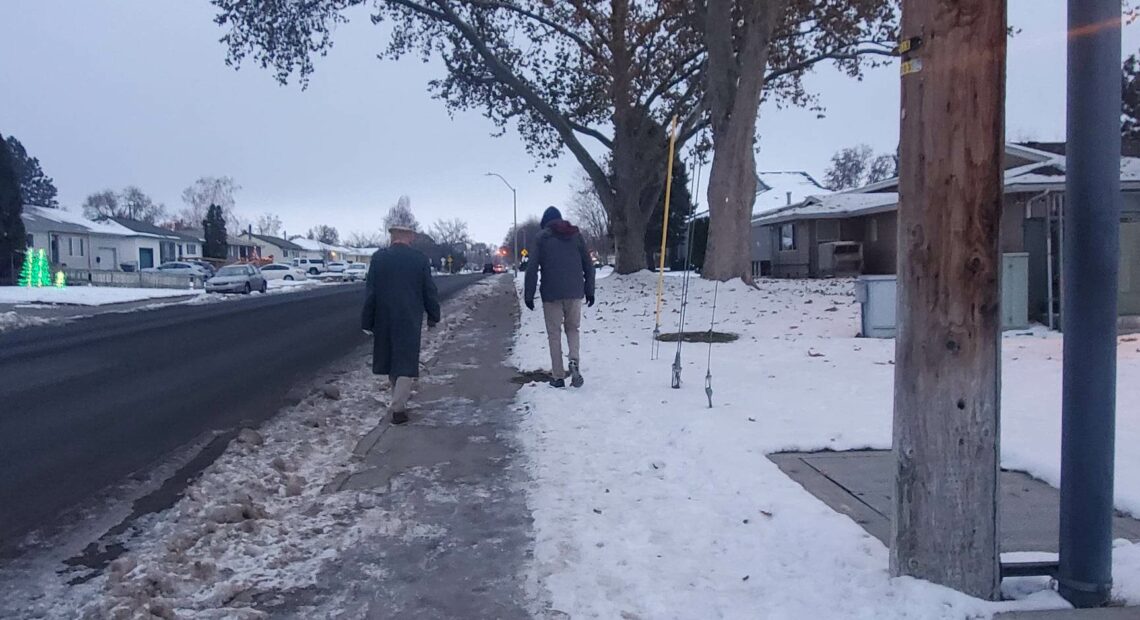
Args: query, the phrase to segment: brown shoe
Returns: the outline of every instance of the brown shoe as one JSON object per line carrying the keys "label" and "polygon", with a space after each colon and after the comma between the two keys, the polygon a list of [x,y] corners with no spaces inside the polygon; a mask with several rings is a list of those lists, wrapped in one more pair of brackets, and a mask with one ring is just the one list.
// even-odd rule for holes
{"label": "brown shoe", "polygon": [[401,425],[406,424],[409,420],[409,418],[406,411],[393,411],[392,416],[391,422],[395,425]]}

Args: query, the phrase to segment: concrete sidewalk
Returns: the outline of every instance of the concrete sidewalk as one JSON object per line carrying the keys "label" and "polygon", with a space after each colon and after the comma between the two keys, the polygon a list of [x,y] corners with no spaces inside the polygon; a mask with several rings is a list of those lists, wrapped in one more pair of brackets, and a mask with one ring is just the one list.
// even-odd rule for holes
{"label": "concrete sidewalk", "polygon": [[513,436],[519,415],[510,406],[518,387],[511,380],[515,372],[505,364],[517,320],[517,303],[511,283],[505,279],[473,309],[467,323],[454,329],[435,360],[429,360],[412,402],[410,425],[394,427],[386,420],[359,442],[356,452],[360,465],[355,473],[340,480],[330,491],[358,490],[360,499],[397,518],[398,527],[380,528],[339,560],[334,572],[318,577],[318,586],[291,596],[279,606],[262,607],[274,617],[313,618],[531,618],[524,588],[524,567],[532,548],[531,520],[525,497],[525,475],[516,462],[518,452]]}

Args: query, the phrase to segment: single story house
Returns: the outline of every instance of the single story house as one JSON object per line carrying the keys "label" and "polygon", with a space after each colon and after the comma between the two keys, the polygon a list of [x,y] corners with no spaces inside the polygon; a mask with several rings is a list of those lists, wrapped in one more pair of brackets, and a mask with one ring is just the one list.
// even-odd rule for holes
{"label": "single story house", "polygon": [[[897,273],[897,237],[898,179],[891,179],[851,191],[813,197],[753,218],[753,235],[769,238],[772,251],[760,260],[770,260],[774,277],[820,277],[821,249],[830,241],[854,242],[862,248],[862,273],[888,275]],[[1003,254],[1028,253],[1028,304],[1030,317],[1048,323],[1060,314],[1061,260],[1065,199],[1065,168],[1064,145],[1007,145],[1005,151],[1005,194],[1000,233],[1000,246]],[[1122,195],[1119,309],[1122,316],[1140,315],[1140,158],[1122,157],[1120,173]]]}
{"label": "single story house", "polygon": [[299,253],[299,258],[318,259],[323,259],[328,260],[323,244],[318,241],[298,236],[288,239],[300,248]]}
{"label": "single story house", "polygon": [[230,262],[246,262],[259,260],[261,257],[258,244],[251,240],[240,236],[235,236],[227,235],[226,241],[227,245],[227,260]]}
{"label": "single story house", "polygon": [[291,241],[276,236],[257,234],[247,231],[240,235],[257,246],[259,256],[264,260],[285,263],[291,262],[293,258],[301,257],[302,247]]}
{"label": "single story house", "polygon": [[[823,196],[831,194],[831,190],[825,188],[807,172],[799,171],[757,171],[757,192],[752,211],[753,219],[789,206],[797,204],[812,196]],[[770,234],[753,227],[751,243],[751,258],[752,272],[754,277],[771,275],[771,255],[773,251],[773,239]],[[694,220],[706,219],[710,213],[706,210],[693,215]]]}
{"label": "single story house", "polygon": [[[201,241],[195,236],[186,232],[175,231],[152,224],[122,217],[111,217],[104,220],[113,222],[137,233],[160,239],[158,257],[156,265],[171,261],[201,257]],[[145,261],[140,261],[140,266]]]}
{"label": "single story house", "polygon": [[28,248],[44,249],[53,265],[82,269],[101,270],[136,270],[156,266],[161,260],[164,241],[169,241],[169,230],[159,233],[134,230],[112,219],[95,221],[63,209],[52,209],[29,205],[24,207],[22,217],[27,233]]}

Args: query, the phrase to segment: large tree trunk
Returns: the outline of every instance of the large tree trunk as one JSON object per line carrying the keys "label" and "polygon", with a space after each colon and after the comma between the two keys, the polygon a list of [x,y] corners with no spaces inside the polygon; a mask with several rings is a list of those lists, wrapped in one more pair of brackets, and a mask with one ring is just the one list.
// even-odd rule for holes
{"label": "large tree trunk", "polygon": [[718,141],[710,173],[708,196],[711,214],[706,255],[702,274],[705,278],[722,281],[741,278],[748,282],[752,281],[750,239],[751,213],[757,185],[753,147],[753,128],[741,127]]}
{"label": "large tree trunk", "polygon": [[614,115],[615,134],[611,165],[613,195],[609,202],[603,200],[611,219],[617,255],[616,271],[620,274],[630,274],[647,268],[645,238],[648,220],[656,206],[656,192],[660,188],[665,175],[667,147],[662,126],[641,113],[627,109]]}
{"label": "large tree trunk", "polygon": [[734,0],[707,0],[705,39],[709,50],[707,103],[711,114],[714,149],[708,192],[710,223],[707,248],[702,275],[708,279],[723,281],[739,277],[748,282],[752,281],[750,263],[751,211],[755,200],[756,180],[753,147],[772,30],[775,19],[784,9],[787,0],[753,0],[744,7],[742,14],[737,12]]}

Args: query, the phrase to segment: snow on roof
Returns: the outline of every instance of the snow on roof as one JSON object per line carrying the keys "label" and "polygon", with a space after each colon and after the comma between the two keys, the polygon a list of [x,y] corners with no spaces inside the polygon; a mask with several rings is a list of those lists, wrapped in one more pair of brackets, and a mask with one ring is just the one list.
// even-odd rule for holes
{"label": "snow on roof", "polygon": [[113,221],[93,221],[80,214],[75,213],[59,208],[49,208],[26,205],[23,210],[22,217],[27,227],[34,232],[66,232],[84,234],[97,234],[113,236],[152,236],[136,232]]}
{"label": "snow on roof", "polygon": [[763,215],[771,212],[803,201],[812,196],[822,196],[834,193],[823,187],[806,172],[798,171],[779,171],[777,172],[761,172],[757,175],[760,183],[755,203],[753,207],[753,217]]}
{"label": "snow on roof", "polygon": [[301,237],[297,237],[290,239],[290,241],[305,251],[322,252],[323,250],[322,244],[318,241]]}
{"label": "snow on roof", "polygon": [[[812,196],[828,195],[834,193],[819,184],[809,173],[801,171],[767,171],[757,173],[758,184],[756,198],[753,206],[752,217],[759,217],[801,202]],[[694,218],[703,218],[708,216],[708,209],[695,213]]]}
{"label": "snow on roof", "polygon": [[813,196],[797,204],[777,210],[753,219],[753,223],[767,225],[802,219],[821,219],[842,218],[892,210],[898,203],[898,193],[848,193],[844,192],[820,196]]}

